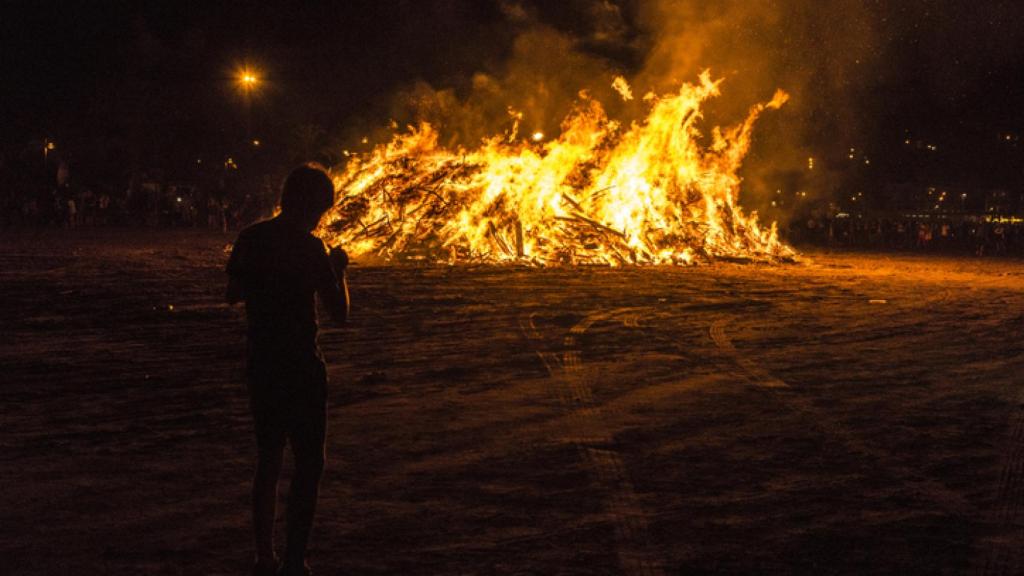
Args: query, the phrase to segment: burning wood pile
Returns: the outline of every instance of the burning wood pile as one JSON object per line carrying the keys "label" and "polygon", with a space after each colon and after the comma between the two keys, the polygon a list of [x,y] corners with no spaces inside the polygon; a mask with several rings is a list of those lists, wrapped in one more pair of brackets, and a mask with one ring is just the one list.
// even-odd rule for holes
{"label": "burning wood pile", "polygon": [[[754,214],[745,215],[737,203],[740,181],[736,174],[749,147],[752,127],[764,109],[780,107],[788,98],[780,90],[770,102],[753,106],[744,122],[727,129],[713,128],[709,145],[702,146],[696,125],[701,118],[700,104],[719,94],[719,84],[705,72],[697,84],[684,84],[676,94],[644,97],[651,109],[645,120],[625,128],[607,117],[602,106],[582,92],[576,108],[563,123],[560,136],[545,143],[518,138],[516,126],[511,133],[484,141],[477,150],[447,149],[438,145],[438,133],[428,124],[413,127],[366,155],[354,159],[334,177],[340,196],[318,232],[329,244],[341,244],[353,255],[389,262],[403,261],[553,264],[686,264],[718,258],[771,260],[792,257],[792,251],[778,240],[774,224],[763,228]],[[616,78],[615,87],[625,99],[633,98],[624,80]]]}

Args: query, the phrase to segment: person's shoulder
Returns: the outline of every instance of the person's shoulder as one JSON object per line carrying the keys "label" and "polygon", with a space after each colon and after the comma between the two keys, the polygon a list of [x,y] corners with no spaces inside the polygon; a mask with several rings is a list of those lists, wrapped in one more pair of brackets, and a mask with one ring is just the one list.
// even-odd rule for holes
{"label": "person's shoulder", "polygon": [[255,223],[257,224],[252,224],[243,228],[238,232],[237,237],[236,243],[241,242],[252,237],[257,234],[259,229],[258,227],[260,223]]}
{"label": "person's shoulder", "polygon": [[309,232],[303,239],[309,250],[319,253],[326,253],[325,242],[319,237]]}
{"label": "person's shoulder", "polygon": [[267,220],[263,220],[249,225],[241,230],[240,235],[258,235],[262,233],[266,233],[275,228],[274,223],[274,219],[269,219]]}
{"label": "person's shoulder", "polygon": [[239,232],[238,241],[250,240],[254,240],[259,238],[263,238],[277,234],[278,232],[273,219],[269,219],[254,223],[244,228]]}

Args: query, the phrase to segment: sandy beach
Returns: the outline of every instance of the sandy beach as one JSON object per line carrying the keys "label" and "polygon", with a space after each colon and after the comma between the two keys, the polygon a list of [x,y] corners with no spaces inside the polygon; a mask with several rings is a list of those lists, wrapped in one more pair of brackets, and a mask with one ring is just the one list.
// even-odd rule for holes
{"label": "sandy beach", "polygon": [[[317,574],[1024,574],[1024,261],[883,254],[809,254],[799,264],[775,265],[724,263],[691,268],[367,267],[356,261],[349,271],[354,320],[347,326],[322,325],[320,341],[331,376],[328,458],[310,561]],[[10,576],[50,574],[245,574],[252,557],[247,498],[255,450],[243,380],[244,312],[222,304],[227,235],[184,231],[99,230],[0,234],[0,364],[4,382],[0,414],[0,552]]]}

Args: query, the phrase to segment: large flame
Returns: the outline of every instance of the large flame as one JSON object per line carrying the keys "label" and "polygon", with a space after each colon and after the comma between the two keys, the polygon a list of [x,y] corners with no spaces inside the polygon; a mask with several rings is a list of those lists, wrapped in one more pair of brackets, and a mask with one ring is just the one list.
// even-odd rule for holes
{"label": "large flame", "polygon": [[[518,138],[518,121],[511,133],[486,140],[477,150],[447,149],[439,145],[437,131],[425,123],[395,136],[391,142],[349,162],[343,171],[333,174],[340,195],[318,232],[329,244],[342,244],[354,257],[371,256],[388,261],[410,257],[438,262],[489,262],[641,264],[685,264],[718,257],[768,259],[791,257],[792,251],[778,240],[775,225],[761,227],[755,214],[745,215],[737,203],[740,181],[737,172],[749,148],[753,125],[764,109],[780,107],[789,97],[779,90],[771,101],[753,106],[743,122],[727,129],[713,128],[709,145],[701,145],[697,124],[702,119],[701,104],[719,94],[720,81],[703,72],[697,84],[684,83],[677,94],[644,97],[651,109],[645,120],[626,129],[608,118],[601,104],[582,93],[574,111],[564,120],[559,137],[541,144],[541,134]],[[628,83],[617,77],[614,87],[625,98],[633,98]]]}

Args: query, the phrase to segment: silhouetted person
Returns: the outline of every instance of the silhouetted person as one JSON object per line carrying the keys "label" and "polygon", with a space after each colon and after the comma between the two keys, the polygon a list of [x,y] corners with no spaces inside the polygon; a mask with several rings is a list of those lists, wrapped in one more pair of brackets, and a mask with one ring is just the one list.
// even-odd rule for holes
{"label": "silhouetted person", "polygon": [[286,442],[291,444],[296,468],[290,487],[287,514],[287,546],[279,574],[310,574],[304,559],[314,516],[320,478],[323,472],[326,423],[326,369],[316,341],[318,327],[313,293],[317,293],[335,321],[346,322],[350,307],[344,271],[348,259],[343,250],[333,249],[329,256],[322,241],[310,234],[333,201],[333,184],[322,170],[305,166],[294,169],[283,184],[280,215],[241,230],[227,265],[229,280],[226,296],[228,303],[245,302],[248,325],[247,350],[247,381],[257,436],[258,462],[253,485],[252,503],[256,546],[255,575],[274,575],[279,570],[273,541],[277,488]]}

